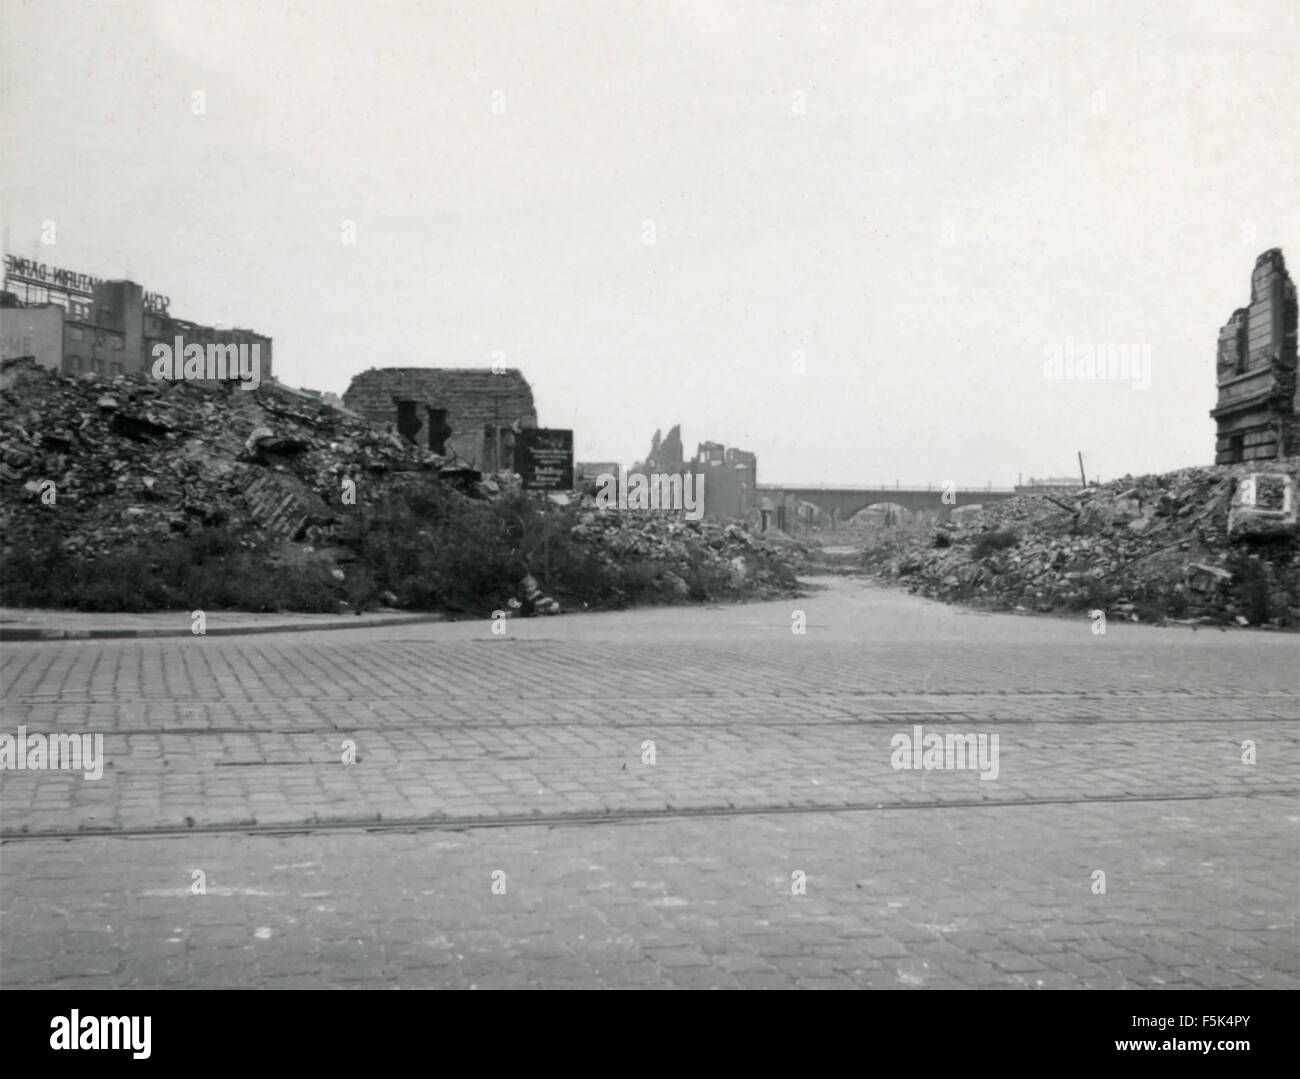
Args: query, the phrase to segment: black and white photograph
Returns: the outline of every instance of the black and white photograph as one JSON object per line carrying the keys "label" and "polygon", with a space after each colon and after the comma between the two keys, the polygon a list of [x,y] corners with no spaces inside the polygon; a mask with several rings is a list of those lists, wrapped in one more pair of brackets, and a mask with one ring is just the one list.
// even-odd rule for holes
{"label": "black and white photograph", "polygon": [[[0,16],[0,986],[49,1003],[32,1042],[56,1055],[150,1057],[172,990],[1068,990],[1115,1012],[1093,1039],[1112,1056],[1251,1054],[1260,991],[1300,989],[1300,431],[1296,279],[1300,265],[1300,34],[1295,0],[5,0]],[[970,996],[926,997],[944,1024]]]}

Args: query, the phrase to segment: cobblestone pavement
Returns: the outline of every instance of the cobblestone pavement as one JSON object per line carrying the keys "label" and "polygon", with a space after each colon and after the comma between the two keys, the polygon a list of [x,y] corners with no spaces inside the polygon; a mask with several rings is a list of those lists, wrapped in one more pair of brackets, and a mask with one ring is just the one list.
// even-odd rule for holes
{"label": "cobblestone pavement", "polygon": [[[11,986],[293,985],[910,986],[1295,986],[1300,983],[1300,725],[1295,635],[1115,625],[1097,637],[1088,622],[973,614],[839,578],[801,600],[720,608],[682,608],[509,622],[502,637],[482,621],[249,637],[27,642],[3,645],[4,732],[102,733],[106,765],[99,781],[66,771],[0,772],[0,985]],[[998,772],[894,769],[891,739],[920,725],[925,732],[998,736]],[[808,631],[790,632],[799,611]]]}

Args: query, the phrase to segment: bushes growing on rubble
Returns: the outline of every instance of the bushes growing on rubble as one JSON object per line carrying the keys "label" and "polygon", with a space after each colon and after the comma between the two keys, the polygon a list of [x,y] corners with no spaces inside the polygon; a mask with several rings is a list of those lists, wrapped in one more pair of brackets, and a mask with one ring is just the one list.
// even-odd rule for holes
{"label": "bushes growing on rubble", "polygon": [[[228,526],[206,528],[160,541],[147,549],[131,548],[93,558],[66,553],[54,528],[37,543],[8,551],[0,562],[0,596],[5,604],[101,611],[144,611],[161,609],[337,612],[343,600],[356,609],[374,609],[385,592],[394,593],[403,608],[487,617],[520,593],[520,581],[530,572],[565,609],[616,608],[640,604],[738,598],[796,589],[793,566],[777,549],[736,528],[712,523],[616,518],[595,522],[589,503],[560,506],[540,496],[514,490],[489,500],[473,499],[449,487],[427,482],[398,485],[377,502],[359,507],[339,527],[341,581],[327,560],[278,561],[265,551],[249,550],[240,534]],[[742,555],[743,571],[734,564]]]}
{"label": "bushes growing on rubble", "polygon": [[526,572],[568,608],[775,594],[795,589],[792,548],[762,541],[733,526],[633,514],[597,514],[590,490],[565,507],[519,490],[517,476],[471,477],[394,432],[271,382],[248,394],[140,375],[66,377],[26,360],[4,361],[0,417],[0,603],[95,610],[218,609],[324,611],[376,606],[388,591],[406,608],[489,614],[520,594]]}
{"label": "bushes growing on rubble", "polygon": [[441,487],[392,498],[361,513],[356,549],[358,558],[371,574],[375,590],[395,593],[406,607],[485,615],[502,608],[527,573],[535,576],[547,593],[567,608],[617,608],[635,604],[739,597],[756,593],[755,576],[791,590],[797,585],[793,571],[771,552],[761,548],[745,552],[757,571],[741,580],[711,546],[705,533],[682,524],[682,538],[673,549],[638,531],[638,522],[622,518],[635,542],[612,555],[601,531],[588,532],[590,507],[580,502],[561,507],[542,497],[514,490],[489,501],[474,501]]}
{"label": "bushes growing on rubble", "polygon": [[45,544],[6,552],[0,563],[0,597],[9,606],[65,608],[89,611],[144,611],[168,609],[234,609],[252,611],[334,611],[345,592],[324,567],[268,567],[265,558],[243,550],[234,534],[226,528],[213,528],[175,539],[150,550],[128,550],[94,559],[62,553],[54,535]]}
{"label": "bushes growing on rubble", "polygon": [[486,502],[476,502],[435,487],[403,496],[394,496],[362,510],[346,537],[358,560],[342,567],[353,578],[362,567],[369,575],[374,594],[388,590],[399,596],[404,607],[456,611],[482,610],[487,603],[499,608],[505,601],[504,590],[512,589],[521,576],[508,536]]}
{"label": "bushes growing on rubble", "polygon": [[1244,617],[1256,624],[1263,624],[1273,617],[1286,615],[1285,609],[1273,610],[1270,605],[1270,585],[1265,565],[1259,557],[1244,551],[1234,551],[1226,561],[1226,566],[1233,575],[1236,586],[1236,594],[1241,604]]}

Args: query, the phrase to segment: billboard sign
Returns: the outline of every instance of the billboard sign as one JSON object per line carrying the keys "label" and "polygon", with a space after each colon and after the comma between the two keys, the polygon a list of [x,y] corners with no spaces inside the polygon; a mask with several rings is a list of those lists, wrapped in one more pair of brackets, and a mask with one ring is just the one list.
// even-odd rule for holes
{"label": "billboard sign", "polygon": [[569,429],[524,428],[516,435],[515,450],[515,463],[525,489],[549,491],[568,491],[574,488],[573,430]]}

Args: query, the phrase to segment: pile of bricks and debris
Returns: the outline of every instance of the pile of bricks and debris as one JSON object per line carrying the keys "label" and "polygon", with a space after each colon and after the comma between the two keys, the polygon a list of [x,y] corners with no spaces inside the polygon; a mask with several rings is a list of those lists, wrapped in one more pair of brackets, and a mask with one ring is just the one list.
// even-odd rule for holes
{"label": "pile of bricks and debris", "polygon": [[1296,490],[1300,459],[1294,458],[1247,464],[1193,468],[1167,474],[1132,477],[1051,496],[1027,495],[958,516],[957,520],[919,534],[902,548],[868,544],[864,562],[882,575],[903,581],[911,591],[935,598],[996,609],[1044,612],[1081,611],[1124,620],[1293,627],[1300,624]]}
{"label": "pile of bricks and debris", "polygon": [[[799,543],[779,536],[759,537],[740,524],[706,519],[692,520],[679,513],[596,509],[594,500],[587,497],[581,503],[578,523],[571,527],[570,536],[606,565],[646,562],[680,569],[689,566],[699,575],[718,581],[720,589],[760,597],[790,594],[795,585],[795,575],[807,560],[809,552]],[[683,574],[668,567],[662,575],[662,584],[673,598],[687,599],[691,593]]]}
{"label": "pile of bricks and debris", "polygon": [[318,539],[337,518],[347,490],[360,505],[380,496],[383,478],[396,473],[447,469],[448,462],[357,416],[306,394],[267,382],[254,392],[208,383],[159,381],[143,375],[66,377],[23,359],[0,366],[0,523],[8,547],[49,533],[39,516],[56,510],[60,540],[66,553],[94,558],[123,547],[144,545],[219,523],[238,528],[242,545],[255,550],[288,540]]}
{"label": "pile of bricks and debris", "polygon": [[[103,561],[117,552],[147,550],[218,527],[235,536],[242,549],[268,558],[268,564],[325,562],[340,581],[358,559],[357,514],[347,507],[380,507],[432,483],[454,500],[469,499],[485,504],[519,492],[519,476],[509,473],[482,474],[458,461],[422,450],[396,432],[311,395],[266,381],[255,391],[208,383],[154,380],[146,375],[64,377],[27,359],[0,363],[0,523],[5,551],[42,549],[53,542],[68,559]],[[651,513],[598,510],[590,493],[575,493],[563,507],[536,496],[557,525],[564,522],[564,541],[606,566],[654,565],[661,578],[648,593],[662,601],[698,596],[700,579],[715,583],[707,595],[756,596],[791,592],[798,555],[790,545],[758,539],[743,527]],[[525,585],[519,607],[544,613],[558,608],[537,601]],[[520,588],[519,580],[502,581],[502,601]],[[384,591],[382,603],[404,606],[406,598]],[[540,596],[552,583],[542,580],[531,587]]]}

